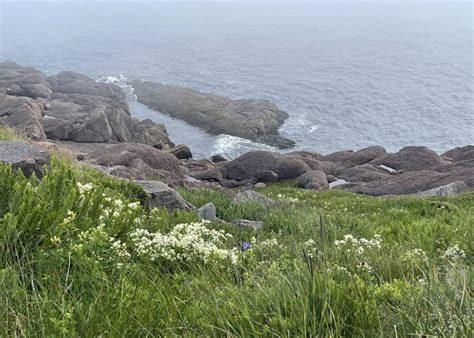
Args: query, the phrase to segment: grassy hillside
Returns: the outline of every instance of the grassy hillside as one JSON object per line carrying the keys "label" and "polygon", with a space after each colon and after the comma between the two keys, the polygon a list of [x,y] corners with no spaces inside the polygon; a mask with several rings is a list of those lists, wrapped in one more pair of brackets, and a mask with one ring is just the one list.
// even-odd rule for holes
{"label": "grassy hillside", "polygon": [[474,222],[474,194],[470,193],[451,198],[419,198],[415,197],[373,198],[338,191],[314,192],[296,189],[291,182],[273,185],[260,191],[280,202],[271,207],[253,203],[237,204],[222,192],[210,190],[181,190],[182,195],[197,207],[210,201],[216,205],[219,217],[228,221],[239,218],[264,221],[262,230],[244,230],[228,225],[215,225],[199,221],[195,213],[146,208],[144,193],[135,184],[106,177],[91,169],[83,168],[56,158],[51,169],[41,181],[25,178],[5,165],[0,165],[0,336],[199,336],[405,336],[410,335],[469,336],[472,332],[472,283],[469,279],[472,260],[471,233]]}

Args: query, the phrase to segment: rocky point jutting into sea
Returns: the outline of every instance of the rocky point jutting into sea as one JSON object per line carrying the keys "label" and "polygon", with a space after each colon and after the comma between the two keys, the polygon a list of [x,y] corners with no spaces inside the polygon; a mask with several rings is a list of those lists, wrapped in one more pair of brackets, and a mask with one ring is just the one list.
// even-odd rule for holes
{"label": "rocky point jutting into sea", "polygon": [[[41,177],[41,166],[48,162],[47,149],[62,149],[72,153],[81,162],[92,165],[110,175],[139,181],[145,188],[150,187],[150,181],[159,180],[171,186],[213,186],[225,189],[250,190],[255,186],[281,180],[294,179],[302,189],[326,189],[335,188],[375,196],[409,194],[432,195],[450,195],[474,189],[474,145],[464,145],[440,155],[422,146],[408,146],[395,153],[388,153],[382,146],[374,146],[355,151],[349,150],[325,155],[307,151],[295,151],[284,154],[264,151],[252,151],[230,161],[218,154],[209,159],[194,159],[187,145],[175,145],[169,137],[165,126],[149,120],[139,120],[131,117],[125,95],[120,88],[112,84],[101,83],[79,73],[67,71],[51,76],[31,67],[25,67],[12,62],[2,62],[0,66],[0,124],[11,127],[33,140],[36,144],[20,142],[0,142],[0,160],[22,168],[28,174],[34,172]],[[265,100],[234,100],[185,88],[140,81],[132,81],[139,101],[158,111],[186,121],[214,134],[225,133],[285,148],[294,147],[294,142],[279,135],[277,130],[288,116],[274,104]],[[186,202],[180,200],[177,205],[187,207]]]}

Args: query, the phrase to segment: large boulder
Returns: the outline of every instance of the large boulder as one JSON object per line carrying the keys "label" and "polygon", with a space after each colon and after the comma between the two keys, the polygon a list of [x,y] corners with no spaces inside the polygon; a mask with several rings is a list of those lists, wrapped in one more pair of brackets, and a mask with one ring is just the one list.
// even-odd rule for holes
{"label": "large boulder", "polygon": [[372,146],[353,152],[355,151],[350,150],[340,151],[323,156],[319,159],[322,161],[326,161],[334,163],[338,168],[343,169],[365,164],[373,160],[381,157],[387,154],[385,148],[378,146]]}
{"label": "large boulder", "polygon": [[190,211],[195,208],[188,202],[175,190],[171,188],[162,182],[156,181],[146,181],[136,180],[135,183],[141,186],[148,196],[148,202],[151,207],[164,207],[171,211],[177,209],[181,209],[185,210]]}
{"label": "large boulder", "polygon": [[43,174],[43,167],[49,164],[50,158],[49,153],[44,149],[36,145],[20,141],[0,141],[0,162],[8,164],[12,166],[13,170],[22,170],[25,176],[29,177],[34,173],[38,178],[42,178]]}
{"label": "large boulder", "polygon": [[184,179],[184,175],[182,172],[179,160],[174,156],[147,145],[140,144],[118,143],[116,144],[110,144],[105,147],[89,153],[88,156],[92,160],[94,164],[104,166],[121,166],[135,168],[143,170],[147,168],[164,171],[178,176]]}
{"label": "large boulder", "polygon": [[0,124],[6,124],[17,129],[35,139],[44,139],[46,136],[51,139],[75,141],[80,142],[130,142],[146,144],[161,149],[167,149],[175,146],[170,140],[164,126],[148,120],[140,121],[131,118],[125,95],[119,86],[112,84],[98,82],[91,78],[75,72],[67,71],[48,77],[42,72],[31,67],[24,67],[13,62],[0,63],[0,93],[1,97],[0,108],[4,113],[0,116]]}
{"label": "large boulder", "polygon": [[375,196],[388,195],[395,195],[412,194],[431,189],[440,185],[436,183],[447,176],[447,175],[433,171],[427,170],[421,170],[419,171],[411,171],[395,175],[391,175],[384,178],[366,183],[351,184],[346,186],[342,185],[340,187],[349,191]]}
{"label": "large boulder", "polygon": [[363,164],[365,165],[360,165],[344,169],[340,171],[337,176],[339,179],[343,179],[349,182],[369,182],[385,178],[391,175],[388,172],[384,170],[369,164]]}
{"label": "large boulder", "polygon": [[315,170],[311,170],[298,177],[297,182],[299,187],[306,189],[320,190],[329,188],[328,181],[325,173],[321,171]]}
{"label": "large boulder", "polygon": [[12,62],[8,61],[6,62],[0,63],[0,91],[14,96],[22,96],[29,97],[33,99],[40,98],[50,99],[52,92],[49,85],[46,81],[46,77],[42,72],[31,67],[24,67]]}
{"label": "large boulder", "polygon": [[162,150],[171,148],[175,146],[173,142],[170,139],[164,124],[160,124],[156,123],[149,119],[141,120],[136,119],[132,117],[132,130],[131,128],[132,138],[133,142],[145,144],[149,145]]}
{"label": "large boulder", "polygon": [[173,86],[145,81],[133,81],[129,83],[134,87],[134,93],[137,97],[138,101],[156,110],[188,122],[203,129],[212,134],[227,134],[277,146],[281,148],[288,148],[294,146],[294,142],[283,137],[278,134],[278,129],[288,117],[287,113],[278,109],[276,105],[266,100],[235,100],[178,86]]}
{"label": "large boulder", "polygon": [[237,181],[249,180],[253,183],[260,182],[264,183],[278,179],[291,179],[296,178],[311,169],[303,160],[289,156],[285,156],[277,153],[262,151],[253,151],[247,153],[228,163],[224,167],[223,174],[225,178]]}
{"label": "large boulder", "polygon": [[66,102],[59,100],[53,100],[47,114],[44,119],[44,130],[49,139],[58,140],[69,140],[79,142],[91,142],[95,143],[108,142],[112,140],[113,131],[108,120],[105,106],[87,107],[70,102]]}
{"label": "large boulder", "polygon": [[371,161],[371,164],[378,165],[384,165],[397,170],[408,171],[418,171],[432,168],[447,163],[441,156],[425,147],[413,146],[408,146],[396,153],[383,156]]}
{"label": "large boulder", "polygon": [[176,146],[167,150],[167,152],[175,156],[176,158],[181,159],[188,159],[192,158],[192,153],[188,146],[183,144],[180,144]]}
{"label": "large boulder", "polygon": [[46,138],[43,127],[43,113],[42,106],[30,98],[24,97],[18,97],[2,94],[0,94],[0,125],[5,125],[16,129],[21,133],[35,140],[45,140]]}
{"label": "large boulder", "polygon": [[474,145],[466,145],[468,146],[454,148],[441,155],[448,158],[449,158],[456,162],[463,161],[470,161],[474,160]]}

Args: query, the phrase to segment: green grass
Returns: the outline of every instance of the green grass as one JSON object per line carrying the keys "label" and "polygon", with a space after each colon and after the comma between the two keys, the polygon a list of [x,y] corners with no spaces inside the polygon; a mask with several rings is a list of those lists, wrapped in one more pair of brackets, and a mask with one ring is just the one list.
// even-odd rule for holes
{"label": "green grass", "polygon": [[[55,158],[51,169],[41,181],[14,173],[5,165],[0,165],[0,336],[277,336],[335,336],[433,336],[460,337],[472,335],[472,283],[470,279],[472,258],[472,226],[474,222],[474,192],[451,198],[390,197],[375,198],[337,191],[315,192],[300,190],[291,182],[277,183],[259,191],[280,201],[272,207],[252,203],[238,204],[218,190],[180,190],[184,197],[198,207],[208,202],[215,203],[219,217],[227,221],[239,218],[263,221],[264,227],[259,230],[239,229],[227,224],[203,225],[233,235],[219,241],[203,235],[209,242],[214,241],[224,255],[205,258],[199,246],[172,249],[190,259],[172,261],[161,254],[154,258],[145,252],[160,252],[160,241],[142,252],[133,236],[137,227],[152,233],[167,234],[180,223],[192,224],[198,221],[196,213],[179,211],[171,213],[163,209],[148,209],[144,192],[132,183],[107,177],[98,172]],[[252,243],[249,250],[241,251],[239,244],[244,241]],[[239,259],[233,263],[224,256],[231,253]],[[339,241],[349,234],[345,244]]]}

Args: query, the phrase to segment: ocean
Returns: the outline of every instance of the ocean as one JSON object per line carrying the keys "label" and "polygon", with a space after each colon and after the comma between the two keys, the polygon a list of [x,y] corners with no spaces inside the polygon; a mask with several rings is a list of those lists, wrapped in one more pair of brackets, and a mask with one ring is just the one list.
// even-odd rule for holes
{"label": "ocean", "polygon": [[262,98],[271,100],[291,116],[281,128],[281,134],[297,142],[297,148],[327,153],[347,149],[357,149],[371,145],[383,145],[391,152],[407,145],[424,145],[440,153],[454,147],[474,143],[473,76],[473,19],[471,1],[452,1],[441,2],[392,2],[370,1],[365,2],[267,3],[0,3],[0,60],[10,60],[33,66],[51,74],[64,70],[75,70],[102,81],[115,82],[127,90],[132,115],[165,123],[174,142],[188,144],[196,157],[206,157],[214,153],[222,153],[232,158],[251,149],[273,149],[266,146],[226,135],[212,136],[199,129],[149,109],[135,101],[131,88],[124,85],[125,79],[141,79],[185,86],[234,98]]}

